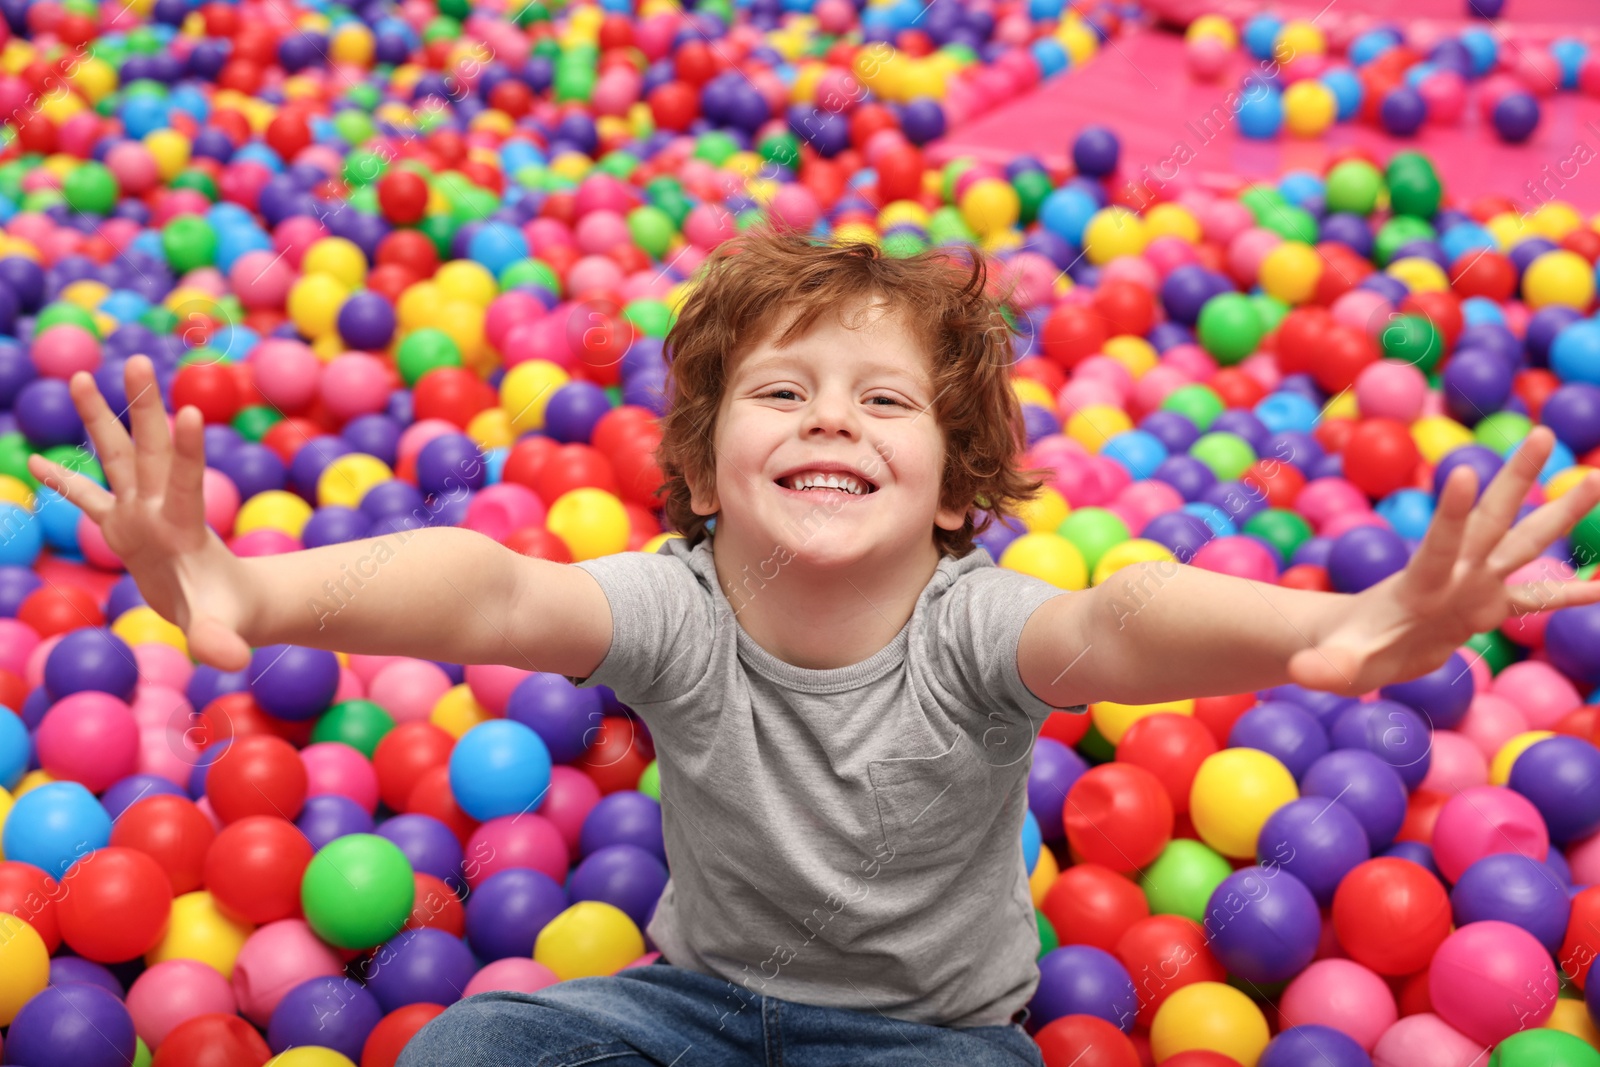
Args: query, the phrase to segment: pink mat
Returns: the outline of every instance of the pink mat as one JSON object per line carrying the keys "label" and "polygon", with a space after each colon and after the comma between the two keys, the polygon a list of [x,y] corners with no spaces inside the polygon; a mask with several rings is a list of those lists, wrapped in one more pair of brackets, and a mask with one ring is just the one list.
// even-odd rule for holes
{"label": "pink mat", "polygon": [[[1106,124],[1122,138],[1122,175],[1143,189],[1143,166],[1154,176],[1220,189],[1298,169],[1322,172],[1333,149],[1350,145],[1366,146],[1382,159],[1405,147],[1421,151],[1434,158],[1449,196],[1458,203],[1493,194],[1511,197],[1522,211],[1532,211],[1547,199],[1563,199],[1586,211],[1600,210],[1600,101],[1567,91],[1544,100],[1544,122],[1527,144],[1503,145],[1481,122],[1471,104],[1457,128],[1425,127],[1419,136],[1402,141],[1361,123],[1337,124],[1323,139],[1258,141],[1240,137],[1226,99],[1237,90],[1247,66],[1244,56],[1220,83],[1204,84],[1193,81],[1186,71],[1183,44],[1177,35],[1149,30],[1135,30],[1108,43],[1085,68],[1051,80],[1025,96],[968,123],[928,149],[928,159],[938,165],[963,155],[1002,164],[1021,152],[1034,155],[1050,167],[1066,166],[1074,133],[1087,124]],[[1438,6],[1439,0],[1408,0],[1408,5]],[[1567,0],[1541,0],[1546,4],[1564,4]],[[1363,0],[1336,0],[1340,6]]]}

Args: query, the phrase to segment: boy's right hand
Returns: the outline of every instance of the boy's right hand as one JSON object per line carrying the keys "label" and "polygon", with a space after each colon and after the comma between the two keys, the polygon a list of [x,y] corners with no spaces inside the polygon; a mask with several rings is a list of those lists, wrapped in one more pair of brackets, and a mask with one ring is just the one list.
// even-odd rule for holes
{"label": "boy's right hand", "polygon": [[70,392],[105,473],[109,491],[90,478],[37,455],[29,456],[28,471],[82,510],[99,527],[109,547],[120,557],[149,606],[184,632],[192,657],[223,670],[241,670],[249,664],[251,649],[240,633],[251,612],[249,585],[241,562],[205,523],[203,495],[204,453],[203,420],[198,410],[188,406],[177,413],[171,433],[150,360],[137,355],[126,362],[125,371],[132,437],[109,407],[88,372],[77,372],[70,381]]}

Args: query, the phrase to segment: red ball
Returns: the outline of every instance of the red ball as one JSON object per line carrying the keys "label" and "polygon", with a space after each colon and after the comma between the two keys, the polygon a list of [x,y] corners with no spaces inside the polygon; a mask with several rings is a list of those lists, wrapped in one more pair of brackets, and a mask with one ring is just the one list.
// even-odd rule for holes
{"label": "red ball", "polygon": [[898,200],[914,200],[922,190],[925,165],[921,152],[915,146],[907,145],[886,151],[879,157],[878,170],[878,188],[881,199],[886,203]]}
{"label": "red ball", "polygon": [[522,555],[564,563],[573,563],[573,558],[570,549],[564,541],[546,529],[530,527],[512,533],[505,541],[506,547]]}
{"label": "red ball", "polygon": [[298,749],[309,743],[315,721],[292,722],[271,716],[259,706],[247,690],[220,695],[204,708],[184,732],[185,741],[202,751],[213,744],[238,737],[262,735],[280,738]]}
{"label": "red ball", "polygon": [[47,583],[28,595],[18,607],[15,618],[31,627],[42,639],[86,626],[99,626],[105,622],[98,600],[90,590],[78,586]]}
{"label": "red ball", "polygon": [[429,815],[445,824],[465,847],[472,834],[480,824],[458,806],[450,785],[448,765],[438,765],[424,772],[412,787],[404,808],[404,813]]}
{"label": "red ball", "polygon": [[599,488],[616,495],[620,495],[620,488],[611,464],[601,453],[586,445],[572,443],[559,446],[541,467],[532,487],[546,504],[551,504],[565,493],[577,488],[588,487]]}
{"label": "red ball", "polygon": [[594,781],[604,795],[619,791],[635,789],[645,769],[654,757],[653,748],[643,733],[638,721],[630,716],[604,716],[595,731],[593,741],[574,765]]}
{"label": "red ball", "polygon": [[1425,292],[1408,294],[1401,303],[1399,310],[1405,313],[1422,316],[1432,324],[1440,335],[1446,354],[1452,350],[1465,325],[1458,297],[1450,292]]}
{"label": "red ball", "polygon": [[436,247],[430,239],[417,230],[397,230],[387,235],[380,241],[376,251],[375,264],[380,266],[391,265],[402,267],[422,278],[430,277],[436,272],[441,260]]}
{"label": "red ball", "polygon": [[1410,861],[1383,856],[1365,862],[1352,869],[1336,889],[1331,915],[1339,943],[1352,958],[1382,975],[1408,975],[1427,967],[1438,947],[1450,933],[1452,917],[1450,901],[1440,881],[1430,871]]}
{"label": "red ball", "polygon": [[274,816],[248,816],[226,826],[218,835],[207,856],[204,869],[205,885],[222,911],[239,920],[256,925],[301,915],[301,879],[315,852],[310,842],[292,822]]}
{"label": "red ball", "polygon": [[658,420],[652,411],[639,405],[624,404],[610,410],[597,421],[591,434],[589,444],[609,458],[624,441],[640,430],[659,434]]}
{"label": "red ball", "polygon": [[1235,721],[1259,702],[1255,693],[1196,698],[1193,718],[1205,726],[1220,747],[1226,747],[1228,738]]}
{"label": "red ball", "polygon": [[663,130],[679,133],[686,131],[699,113],[699,95],[695,89],[681,81],[670,81],[657,86],[646,95],[645,102],[650,109],[655,125]]}
{"label": "red ball", "polygon": [[1150,290],[1132,281],[1113,279],[1102,284],[1093,295],[1093,308],[1104,318],[1108,334],[1143,336],[1155,322],[1154,298]]}
{"label": "red ball", "polygon": [[1513,382],[1513,393],[1527,405],[1529,417],[1537,421],[1540,417],[1543,404],[1552,394],[1564,384],[1558,376],[1545,368],[1532,368],[1518,371]]}
{"label": "red ball", "polygon": [[187,1019],[172,1029],[154,1052],[150,1067],[262,1067],[272,1056],[271,1050],[259,1032],[247,1020],[236,1014],[210,1013]]}
{"label": "red ball", "polygon": [[144,852],[109,845],[86,854],[66,871],[61,882],[67,891],[62,894],[57,907],[63,941],[79,956],[101,963],[116,963],[138,958],[157,946],[166,932],[173,898],[172,884],[160,865]]}
{"label": "red ball", "polygon": [[407,929],[433,928],[442,930],[456,937],[465,936],[465,909],[460,899],[448,883],[432,875],[414,871],[415,892],[413,912],[405,925]]}
{"label": "red ball", "polygon": [[1340,323],[1336,323],[1327,331],[1320,357],[1309,369],[1319,387],[1330,393],[1338,393],[1352,386],[1362,370],[1380,357],[1372,342],[1362,330]]}
{"label": "red ball", "polygon": [[1290,509],[1294,501],[1306,484],[1306,477],[1296,466],[1271,457],[1254,462],[1239,479],[1263,496],[1271,508]]}
{"label": "red ball", "polygon": [[1227,976],[1226,970],[1209,949],[1205,930],[1200,924],[1185,916],[1162,914],[1140,920],[1127,929],[1116,945],[1115,954],[1132,977],[1139,1003],[1137,1024],[1148,1028],[1161,1004],[1178,989],[1199,982],[1224,982]]}
{"label": "red ball", "polygon": [[1344,477],[1374,500],[1379,499],[1412,484],[1421,454],[1408,427],[1399,421],[1385,418],[1368,418],[1358,424],[1344,448]]}
{"label": "red ball", "polygon": [[418,421],[435,418],[450,422],[464,429],[476,415],[495,406],[499,402],[495,390],[473,372],[462,367],[440,367],[426,373],[417,381],[413,391],[415,416]]}
{"label": "red ball", "polygon": [[1055,929],[1062,945],[1085,944],[1113,953],[1119,940],[1134,924],[1150,915],[1148,902],[1136,882],[1094,863],[1079,863],[1065,868],[1052,884],[1040,909]]}
{"label": "red ball", "polygon": [[1585,989],[1587,977],[1600,949],[1600,886],[1591,886],[1583,889],[1573,896],[1564,940],[1557,958],[1562,970],[1580,990]]}
{"label": "red ball", "polygon": [[416,1003],[399,1008],[385,1016],[372,1030],[365,1041],[359,1067],[393,1067],[402,1051],[419,1030],[445,1010],[440,1004]]}
{"label": "red ball", "polygon": [[206,776],[206,794],[217,817],[225,824],[251,816],[274,816],[287,820],[297,818],[304,804],[308,781],[306,770],[298,752],[289,742],[271,735],[257,734],[235,738],[208,769]]}
{"label": "red ball", "polygon": [[1516,268],[1506,256],[1496,252],[1470,251],[1458,258],[1450,267],[1450,278],[1453,291],[1462,298],[1478,296],[1500,302],[1509,299],[1515,291],[1518,281]]}
{"label": "red ball", "polygon": [[520,438],[510,449],[502,469],[502,480],[538,491],[538,477],[545,465],[561,446],[552,438],[539,435],[530,435]]}
{"label": "red ball", "polygon": [[430,191],[424,177],[404,167],[392,169],[376,181],[376,193],[380,209],[387,220],[398,225],[410,225],[419,222],[425,215],[430,195]]}
{"label": "red ball", "polygon": [[1126,731],[1116,749],[1117,762],[1141,768],[1154,775],[1166,791],[1175,813],[1188,812],[1191,786],[1201,764],[1205,759],[1219,750],[1218,742],[1204,723],[1191,716],[1172,713],[1159,713],[1136,720]]}
{"label": "red ball", "polygon": [[1281,587],[1326,592],[1333,591],[1331,580],[1325,568],[1310,564],[1300,564],[1288,568],[1280,575],[1278,583]]}
{"label": "red ball", "polygon": [[1156,860],[1172,835],[1174,812],[1172,801],[1159,778],[1150,771],[1130,763],[1113,762],[1094,767],[1079,777],[1069,790],[1063,806],[1063,822],[1070,848],[1084,859],[1120,873],[1132,873]]}
{"label": "red ball", "polygon": [[1109,336],[1106,330],[1104,319],[1092,308],[1081,305],[1059,305],[1047,318],[1040,332],[1040,345],[1044,356],[1069,371],[1081,360],[1100,352]]}
{"label": "red ball", "polygon": [[1048,360],[1035,356],[1019,360],[1012,369],[1013,377],[1036,381],[1045,386],[1052,396],[1059,392],[1067,382],[1067,376],[1060,366]]}
{"label": "red ball", "polygon": [[264,139],[285,161],[292,162],[298,154],[313,143],[314,135],[306,118],[298,112],[282,110],[269,122]]}
{"label": "red ball", "polygon": [[378,265],[367,275],[366,288],[382,297],[392,305],[397,304],[400,298],[409,287],[422,279],[406,267],[395,263]]}
{"label": "red ball", "polygon": [[1069,747],[1073,747],[1086,736],[1091,724],[1090,716],[1086,714],[1052,711],[1040,730],[1040,736],[1049,738]]}
{"label": "red ball", "polygon": [[1237,367],[1226,367],[1221,369],[1206,383],[1229,408],[1253,408],[1267,393],[1266,388],[1253,377]]}
{"label": "red ball", "polygon": [[623,448],[611,461],[619,486],[621,499],[630,506],[659,507],[665,501],[665,476],[654,455],[655,443],[648,443],[642,448]]}
{"label": "red ball", "polygon": [[30,864],[16,861],[0,861],[0,914],[14,915],[28,923],[39,935],[49,953],[54,954],[61,941],[57,904],[65,891],[57,881],[41,869]]}
{"label": "red ball", "polygon": [[1047,1067],[1140,1067],[1140,1059],[1133,1042],[1114,1025],[1096,1016],[1084,1015],[1067,1015],[1055,1019],[1033,1035]]}
{"label": "red ball", "polygon": [[401,811],[414,788],[426,771],[447,764],[456,739],[432,722],[416,721],[397,725],[380,740],[373,752],[372,763],[378,775],[380,798],[392,810]]}
{"label": "red ball", "polygon": [[197,408],[207,424],[229,423],[236,415],[242,405],[236,376],[228,365],[216,362],[194,362],[181,367],[174,377],[171,390],[171,406],[175,411],[191,405]]}
{"label": "red ball", "polygon": [[109,843],[114,846],[136,850],[152,857],[167,874],[175,896],[199,889],[205,882],[203,873],[207,855],[218,834],[209,818],[186,796],[159,795],[142,799],[131,805],[114,821]]}

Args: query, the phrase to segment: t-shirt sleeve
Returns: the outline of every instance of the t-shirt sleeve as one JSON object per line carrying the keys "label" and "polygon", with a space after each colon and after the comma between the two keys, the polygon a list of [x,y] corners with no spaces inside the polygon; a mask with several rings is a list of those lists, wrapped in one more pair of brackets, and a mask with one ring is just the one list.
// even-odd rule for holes
{"label": "t-shirt sleeve", "polygon": [[713,611],[710,594],[680,557],[673,555],[626,552],[575,563],[594,577],[608,600],[613,622],[612,640],[606,655],[587,679],[569,678],[577,687],[608,686],[624,704],[634,707],[667,701],[682,695],[705,675],[712,644]]}
{"label": "t-shirt sleeve", "polygon": [[[986,717],[1015,716],[1031,724],[1035,734],[1054,708],[1039,698],[1023,683],[1017,660],[1021,634],[1028,619],[1045,602],[1063,594],[1062,590],[1037,578],[997,566],[979,568],[962,575],[939,601],[933,633],[936,652],[932,659],[941,684],[969,707],[982,709]],[[1085,705],[1065,710],[1085,711]]]}

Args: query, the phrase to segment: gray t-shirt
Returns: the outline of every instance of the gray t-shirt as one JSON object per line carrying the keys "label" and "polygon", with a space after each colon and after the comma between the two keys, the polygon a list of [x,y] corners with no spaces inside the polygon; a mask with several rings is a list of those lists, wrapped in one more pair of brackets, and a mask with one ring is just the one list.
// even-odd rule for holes
{"label": "gray t-shirt", "polygon": [[[959,560],[943,557],[904,628],[878,653],[852,666],[819,670],[794,667],[764,650],[743,630],[716,578],[709,538],[693,549],[673,538],[653,554],[631,552],[577,563],[600,582],[614,618],[614,641],[585,685],[605,684],[649,726],[658,759],[665,839],[671,877],[647,929],[652,940],[674,965],[726,978],[758,994],[954,1027],[1008,1024],[1037,988],[1039,941],[1021,845],[1033,740],[1052,709],[1024,687],[1016,662],[1021,629],[1036,607],[1062,592],[1044,581],[999,567],[982,547]],[[725,1009],[738,1013],[745,999],[731,989]]]}

